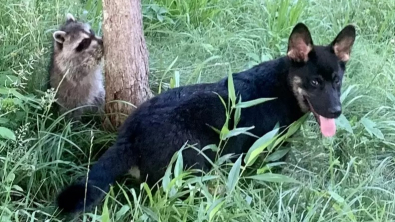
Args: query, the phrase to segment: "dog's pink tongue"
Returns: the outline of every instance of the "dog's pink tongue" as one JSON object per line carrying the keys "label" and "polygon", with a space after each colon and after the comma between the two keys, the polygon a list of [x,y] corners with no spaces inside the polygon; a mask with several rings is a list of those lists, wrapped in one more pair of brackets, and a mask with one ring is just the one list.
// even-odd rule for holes
{"label": "dog's pink tongue", "polygon": [[336,131],[335,119],[330,119],[320,116],[319,117],[320,121],[320,125],[321,131],[323,135],[323,136],[327,137],[331,137],[335,135]]}

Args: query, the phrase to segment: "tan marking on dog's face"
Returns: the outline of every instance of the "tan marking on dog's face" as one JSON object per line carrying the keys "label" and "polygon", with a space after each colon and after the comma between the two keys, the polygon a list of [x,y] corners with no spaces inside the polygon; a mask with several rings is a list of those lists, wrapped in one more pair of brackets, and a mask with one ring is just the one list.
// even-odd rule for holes
{"label": "tan marking on dog's face", "polygon": [[296,76],[294,76],[292,80],[292,89],[295,96],[298,102],[300,109],[301,107],[302,112],[307,112],[309,111],[309,107],[305,104],[304,100],[304,96],[308,94],[301,88],[302,80],[300,77]]}
{"label": "tan marking on dog's face", "polygon": [[129,174],[133,177],[137,179],[140,179],[140,171],[138,167],[136,166],[134,166],[129,169]]}

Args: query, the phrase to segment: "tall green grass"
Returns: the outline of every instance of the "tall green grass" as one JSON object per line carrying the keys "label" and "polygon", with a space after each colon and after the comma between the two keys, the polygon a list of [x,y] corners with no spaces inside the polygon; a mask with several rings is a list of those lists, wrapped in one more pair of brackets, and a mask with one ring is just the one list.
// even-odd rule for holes
{"label": "tall green grass", "polygon": [[[242,0],[208,1],[202,0],[143,0],[144,29],[150,54],[150,87],[158,93],[180,85],[215,81],[233,72],[242,71],[258,63],[285,54],[289,32],[297,22],[305,22],[312,32],[314,44],[328,44],[346,24],[353,23],[357,26],[358,36],[348,65],[343,87],[343,115],[337,120],[338,132],[334,139],[322,139],[313,118],[309,117],[293,137],[287,139],[290,143],[272,156],[264,156],[251,166],[247,164],[252,155],[271,148],[275,140],[276,128],[259,142],[272,141],[269,146],[257,146],[232,164],[227,161],[231,156],[222,156],[215,162],[213,170],[199,178],[191,176],[189,171],[182,171],[182,152],[176,153],[167,173],[158,185],[161,189],[157,193],[144,184],[136,185],[128,176],[116,183],[105,201],[94,210],[81,216],[82,221],[376,221],[395,221],[394,147],[395,148],[395,76],[394,0],[379,1],[345,0],[335,1],[282,0],[278,1]],[[86,173],[87,167],[93,162],[112,144],[116,135],[103,132],[96,126],[76,125],[51,114],[49,107],[53,99],[53,92],[46,91],[47,69],[51,47],[51,33],[61,23],[68,12],[91,23],[96,32],[101,33],[101,0],[70,1],[0,0],[0,80],[0,108],[0,221],[62,221],[52,201],[62,188]],[[224,140],[239,133],[248,133],[248,129],[237,129],[228,125],[218,131]],[[263,160],[276,160],[288,150],[292,153],[286,164],[277,162],[267,165]],[[231,100],[224,99],[224,104],[230,109],[237,109],[238,97]],[[285,168],[280,175],[269,173],[276,164]],[[221,144],[205,148],[220,150]],[[189,145],[182,149],[195,149]]]}

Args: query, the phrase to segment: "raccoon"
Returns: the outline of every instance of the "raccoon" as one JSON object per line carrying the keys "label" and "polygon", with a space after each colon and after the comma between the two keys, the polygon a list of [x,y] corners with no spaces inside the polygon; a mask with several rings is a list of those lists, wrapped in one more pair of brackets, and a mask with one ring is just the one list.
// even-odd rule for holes
{"label": "raccoon", "polygon": [[[101,37],[95,35],[89,24],[78,21],[69,12],[66,16],[66,21],[58,30],[53,33],[53,51],[51,56],[51,60],[49,72],[49,83],[50,87],[56,90],[57,108],[60,114],[70,111],[65,118],[71,118],[76,120],[80,120],[82,114],[89,113],[102,113],[104,103],[105,93],[102,70],[103,44]],[[82,105],[87,107],[80,108]]]}

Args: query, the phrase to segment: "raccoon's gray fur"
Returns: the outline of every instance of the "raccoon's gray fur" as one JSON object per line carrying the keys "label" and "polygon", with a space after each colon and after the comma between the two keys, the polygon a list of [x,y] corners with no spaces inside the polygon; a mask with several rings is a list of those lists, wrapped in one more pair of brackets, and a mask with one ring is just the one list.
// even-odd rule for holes
{"label": "raccoon's gray fur", "polygon": [[66,17],[66,22],[58,30],[53,33],[53,52],[51,58],[50,71],[50,87],[55,89],[59,112],[62,114],[77,107],[89,105],[83,108],[79,108],[67,115],[67,118],[81,119],[81,114],[88,112],[101,113],[103,109],[105,93],[102,71],[103,43],[101,38],[95,35],[89,24],[77,21],[69,12]]}

